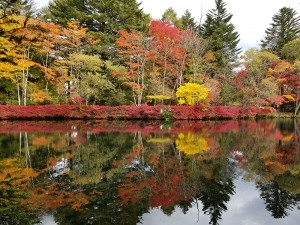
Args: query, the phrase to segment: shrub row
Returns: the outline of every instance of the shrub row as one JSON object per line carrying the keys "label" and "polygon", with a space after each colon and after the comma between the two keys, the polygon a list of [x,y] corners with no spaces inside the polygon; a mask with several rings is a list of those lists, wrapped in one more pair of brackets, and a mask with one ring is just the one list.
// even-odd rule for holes
{"label": "shrub row", "polygon": [[259,116],[264,116],[275,111],[275,109],[268,107],[261,108],[252,106],[246,107],[207,106],[150,106],[146,105],[140,106],[92,106],[70,105],[52,105],[30,106],[12,106],[2,105],[0,108],[0,119],[123,119],[127,120],[134,119],[152,119],[156,120],[167,119],[166,116],[179,120],[193,119],[197,120],[202,119],[228,119],[243,118]]}

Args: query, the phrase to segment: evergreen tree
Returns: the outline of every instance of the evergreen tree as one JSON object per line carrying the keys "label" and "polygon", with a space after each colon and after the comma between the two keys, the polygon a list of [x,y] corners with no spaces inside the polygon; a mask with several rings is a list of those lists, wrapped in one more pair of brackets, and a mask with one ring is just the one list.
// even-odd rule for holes
{"label": "evergreen tree", "polygon": [[45,18],[59,24],[66,25],[68,21],[76,20],[80,22],[81,26],[88,28],[90,32],[94,33],[95,36],[101,40],[101,48],[99,44],[96,50],[105,59],[111,58],[113,53],[113,44],[117,35],[117,30],[136,30],[143,31],[147,29],[150,21],[149,15],[147,15],[139,8],[141,3],[139,3],[135,0],[88,0],[90,1],[82,0],[53,0],[49,5],[45,13]]}
{"label": "evergreen tree", "polygon": [[191,15],[190,11],[188,10],[186,10],[180,19],[181,21],[181,28],[185,30],[188,29],[192,31],[196,31],[197,27],[197,23],[196,23],[194,18]]}
{"label": "evergreen tree", "polygon": [[289,211],[293,210],[299,203],[299,195],[290,193],[284,190],[279,187],[276,181],[268,181],[270,182],[256,184],[258,189],[259,189],[261,193],[261,197],[264,201],[265,202],[266,208],[271,214],[274,218],[283,218],[289,215]]}
{"label": "evergreen tree", "polygon": [[[34,3],[32,0],[1,0],[0,3],[0,19],[4,19],[11,15],[21,15],[27,18],[33,16],[35,10]],[[9,18],[9,22],[15,22],[10,18]],[[2,21],[0,25],[4,25]]]}
{"label": "evergreen tree", "polygon": [[81,25],[87,28],[91,31],[103,32],[115,34],[113,33],[117,30],[124,29],[132,29],[139,30],[143,29],[144,24],[145,20],[145,15],[139,7],[141,3],[139,3],[135,0],[105,0],[107,1],[92,0],[88,1],[84,0],[53,0],[49,5],[48,9],[49,13],[47,16],[54,22],[61,24],[65,24],[72,20],[76,20],[80,21]]}
{"label": "evergreen tree", "polygon": [[266,34],[265,38],[261,41],[261,46],[262,48],[272,52],[280,55],[281,51],[281,50],[285,44],[299,37],[300,33],[300,18],[295,10],[291,8],[284,7],[279,10],[279,12],[272,17],[273,22],[272,22],[270,27],[266,29],[265,34]]}
{"label": "evergreen tree", "polygon": [[214,53],[216,58],[217,66],[220,69],[227,69],[231,70],[232,68],[231,63],[235,61],[237,54],[239,54],[241,50],[237,46],[239,42],[239,34],[235,30],[234,25],[230,21],[233,15],[227,12],[226,8],[226,4],[221,0],[215,0],[216,8],[209,11],[206,16],[206,20],[202,26],[201,24],[200,31],[201,35],[205,38],[209,39],[211,48]]}

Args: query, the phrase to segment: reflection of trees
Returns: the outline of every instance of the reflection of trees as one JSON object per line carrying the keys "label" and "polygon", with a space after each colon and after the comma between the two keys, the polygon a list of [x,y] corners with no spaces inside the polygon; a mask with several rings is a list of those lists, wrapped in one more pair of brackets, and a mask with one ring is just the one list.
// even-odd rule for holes
{"label": "reflection of trees", "polygon": [[65,225],[97,224],[106,225],[115,224],[134,225],[138,223],[140,216],[148,210],[148,205],[141,201],[126,205],[122,203],[118,197],[118,187],[122,178],[126,171],[122,164],[115,163],[124,157],[124,154],[130,154],[132,147],[132,142],[134,135],[123,133],[103,133],[98,135],[90,134],[87,136],[88,142],[78,146],[72,151],[71,171],[72,185],[79,185],[89,197],[89,204],[85,205],[84,209],[77,211],[67,206],[61,207],[59,211],[56,211],[55,216],[58,224]]}
{"label": "reflection of trees", "polygon": [[99,135],[89,135],[88,139],[89,141],[76,147],[72,152],[71,169],[71,176],[74,184],[85,185],[92,184],[96,184],[104,180],[104,181],[111,178],[118,173],[123,172],[123,168],[116,168],[112,166],[112,162],[123,155],[122,151],[130,151],[131,145],[132,135],[120,134],[108,134],[110,135],[104,133]]}
{"label": "reflection of trees", "polygon": [[[20,168],[24,171],[39,172],[33,176],[24,174],[22,186],[17,186],[22,189],[26,189],[32,194],[31,203],[35,206],[41,206],[54,213],[59,224],[136,224],[149,207],[160,207],[166,215],[171,215],[176,207],[180,207],[184,213],[200,201],[203,206],[202,211],[210,217],[210,224],[218,224],[227,208],[227,204],[234,192],[234,182],[236,171],[241,172],[248,180],[255,181],[268,210],[277,218],[286,216],[299,202],[300,166],[299,135],[291,127],[294,123],[283,123],[278,125],[273,122],[237,121],[229,122],[197,123],[197,127],[193,131],[186,120],[184,128],[178,135],[179,128],[175,131],[171,128],[166,130],[153,131],[148,127],[145,133],[141,128],[135,134],[132,127],[131,133],[102,133],[96,134],[84,131],[78,126],[67,133],[56,134],[46,133],[27,133],[6,134],[0,136],[0,170],[7,168]],[[55,178],[51,177],[51,168],[62,158],[68,158],[70,172]],[[30,180],[30,184],[25,183],[25,178]],[[116,122],[113,130],[118,130]],[[103,127],[93,127],[101,131]]]}
{"label": "reflection of trees", "polygon": [[199,153],[201,153],[207,151],[209,147],[208,146],[207,140],[203,137],[189,133],[185,133],[187,134],[180,133],[179,135],[178,133],[178,137],[176,140],[176,145],[179,150],[183,152],[187,155],[193,155]]}
{"label": "reflection of trees", "polygon": [[[257,183],[257,189],[261,192],[261,196],[265,202],[266,208],[274,218],[282,218],[287,216],[292,209],[299,204],[300,197],[298,187],[300,171],[299,135],[295,131],[294,122],[291,120],[285,121],[281,120],[276,123],[271,123],[267,126],[261,127],[258,126],[250,131],[246,130],[241,130],[238,134],[239,143],[238,148],[242,151],[247,163],[243,165],[243,169],[247,172],[245,176],[249,179],[254,179]],[[241,137],[246,136],[246,138]]]}
{"label": "reflection of trees", "polygon": [[233,168],[232,164],[229,163],[226,158],[219,157],[214,159],[199,161],[193,163],[192,168],[191,178],[189,179],[191,187],[193,187],[195,195],[196,203],[198,199],[202,202],[203,206],[202,211],[206,214],[210,216],[210,224],[214,225],[218,224],[222,217],[223,211],[224,213],[227,209],[226,203],[227,204],[234,193],[234,186],[233,182],[235,174]]}
{"label": "reflection of trees", "polygon": [[266,208],[271,214],[274,218],[283,218],[289,215],[288,211],[292,210],[293,208],[299,204],[300,200],[300,195],[296,195],[288,192],[279,187],[278,183],[275,181],[270,181],[268,182],[263,183],[259,183],[258,182],[257,187],[261,192],[261,196],[262,198],[265,202]]}
{"label": "reflection of trees", "polygon": [[234,188],[233,179],[230,174],[224,174],[224,168],[221,168],[221,165],[216,165],[216,173],[212,179],[203,180],[203,191],[201,191],[199,197],[198,197],[201,201],[203,205],[203,213],[210,215],[210,224],[214,225],[219,224],[218,222],[222,217],[222,213],[227,210],[226,203],[230,201],[230,196],[234,194]]}
{"label": "reflection of trees", "polygon": [[38,218],[34,211],[30,209],[27,204],[22,203],[22,200],[26,199],[30,196],[28,193],[19,188],[15,187],[14,183],[14,179],[3,179],[0,173],[0,224],[7,225],[14,225],[19,224],[26,225],[30,225],[34,224],[38,222]]}
{"label": "reflection of trees", "polygon": [[[91,204],[85,207],[85,209],[80,211],[75,211],[66,206],[62,208],[54,214],[55,219],[58,225],[80,225],[84,224],[103,225],[110,225],[114,224],[127,225],[135,225],[140,222],[142,222],[140,219],[143,214],[147,212],[149,207],[146,202],[141,201],[134,204],[123,205],[115,198],[115,194],[112,190],[110,194],[106,193],[103,197],[98,199],[95,205]],[[115,189],[112,185],[110,189]]]}

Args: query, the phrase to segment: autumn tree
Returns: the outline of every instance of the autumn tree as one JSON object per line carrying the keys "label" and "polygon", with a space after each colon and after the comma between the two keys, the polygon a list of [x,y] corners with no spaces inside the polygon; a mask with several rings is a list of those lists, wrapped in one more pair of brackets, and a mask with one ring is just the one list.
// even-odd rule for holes
{"label": "autumn tree", "polygon": [[125,58],[126,60],[125,64],[127,65],[128,69],[127,71],[119,74],[124,76],[128,80],[123,83],[126,85],[130,85],[132,88],[134,99],[136,105],[142,105],[143,94],[145,90],[146,86],[146,75],[149,75],[149,65],[155,58],[155,53],[152,47],[152,38],[145,36],[140,32],[135,32],[119,31],[120,37],[116,41],[116,46],[117,44],[119,54]]}
{"label": "autumn tree", "polygon": [[5,29],[5,34],[1,37],[2,41],[1,52],[1,60],[0,62],[2,65],[0,70],[2,78],[7,79],[16,84],[17,88],[18,104],[21,105],[21,94],[22,96],[23,104],[26,105],[27,103],[27,97],[28,83],[29,73],[31,72],[31,68],[38,67],[38,64],[33,61],[32,58],[33,49],[38,48],[40,44],[37,40],[41,34],[41,30],[39,24],[37,20],[20,15],[16,14],[13,14],[8,17],[3,18],[3,22],[8,19],[9,23],[6,24]]}
{"label": "autumn tree", "polygon": [[296,15],[298,14],[297,13],[294,9],[286,7],[283,7],[272,18],[273,22],[269,25],[271,26],[264,31],[266,35],[262,41],[261,39],[261,47],[276,54],[277,54],[281,55],[281,51],[284,45],[289,42],[299,37],[300,31],[300,17]]}
{"label": "autumn tree", "polygon": [[232,67],[232,63],[236,60],[238,54],[240,53],[241,49],[237,47],[239,40],[239,35],[234,26],[230,21],[231,21],[233,15],[227,12],[226,5],[223,0],[215,0],[216,7],[207,13],[205,22],[201,25],[200,29],[200,33],[204,38],[209,40],[211,50],[212,50],[216,58],[217,66],[220,69],[226,70],[230,72]]}
{"label": "autumn tree", "polygon": [[185,104],[187,105],[191,105],[198,104],[203,100],[204,100],[208,97],[209,89],[204,87],[202,85],[194,83],[186,83],[179,87],[176,92],[176,96],[178,99],[178,103],[181,105]]}
{"label": "autumn tree", "polygon": [[294,109],[294,115],[295,117],[298,112],[300,107],[299,101],[300,85],[300,78],[298,70],[299,69],[298,65],[298,61],[297,61],[293,64],[289,62],[285,61],[280,61],[273,65],[273,71],[274,75],[278,80],[278,85],[280,92],[280,93],[284,98],[286,102],[293,102],[294,104],[293,111]]}
{"label": "autumn tree", "polygon": [[186,67],[187,52],[184,46],[184,39],[183,32],[178,29],[178,28],[168,21],[164,22],[153,20],[150,26],[149,35],[153,37],[152,47],[156,52],[157,60],[156,58],[156,63],[161,74],[162,86],[162,95],[165,95],[166,89],[173,91],[180,86],[183,81],[183,72]]}
{"label": "autumn tree", "polygon": [[279,60],[279,57],[267,51],[260,51],[256,49],[250,49],[241,57],[245,60],[244,64],[246,69],[245,69],[244,73],[238,73],[237,78],[233,82],[235,86],[239,90],[241,99],[245,99],[242,102],[247,105],[260,105],[260,101],[263,100],[269,102],[269,104],[274,104],[275,107],[281,104],[280,98],[280,94],[277,87],[277,78],[273,76],[269,69],[273,63]]}
{"label": "autumn tree", "polygon": [[[24,43],[32,41],[35,37],[37,30],[35,26],[37,25],[30,17],[33,13],[33,7],[31,1],[22,1],[18,0],[14,1],[5,1],[0,2],[0,69],[0,78],[7,80],[16,84],[18,92],[18,102],[20,106],[21,100],[19,92],[19,77],[23,77],[23,88],[26,88],[25,76],[24,74],[27,73],[27,69],[33,65],[31,61],[27,56],[26,52],[26,48],[24,48]],[[23,95],[27,96],[26,95],[26,91],[23,90]],[[23,98],[26,105],[26,98]],[[22,73],[24,75],[20,75],[18,71]]]}
{"label": "autumn tree", "polygon": [[105,66],[109,68],[108,64],[95,55],[93,56],[82,54],[74,53],[69,55],[65,64],[68,68],[72,81],[70,92],[70,97],[80,97],[85,99],[86,104],[114,105],[117,104],[123,100],[124,102],[124,97],[122,93],[117,91],[115,85],[107,78],[106,74],[106,70],[102,70]]}
{"label": "autumn tree", "polygon": [[187,53],[187,69],[186,73],[191,73],[193,77],[189,79],[195,83],[201,76],[201,75],[205,75],[209,74],[207,68],[210,61],[214,61],[214,57],[212,53],[210,52],[208,48],[208,44],[207,40],[203,39],[204,38],[198,36],[194,33],[189,30],[185,30],[184,32],[183,30],[183,39],[182,44]]}

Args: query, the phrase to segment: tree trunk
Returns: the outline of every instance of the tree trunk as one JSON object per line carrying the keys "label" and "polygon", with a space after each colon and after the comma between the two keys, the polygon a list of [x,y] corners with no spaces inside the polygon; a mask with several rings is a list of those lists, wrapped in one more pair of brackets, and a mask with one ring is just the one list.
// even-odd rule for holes
{"label": "tree trunk", "polygon": [[18,82],[17,85],[17,91],[18,103],[19,107],[21,105],[21,101],[20,90],[20,86]]}

